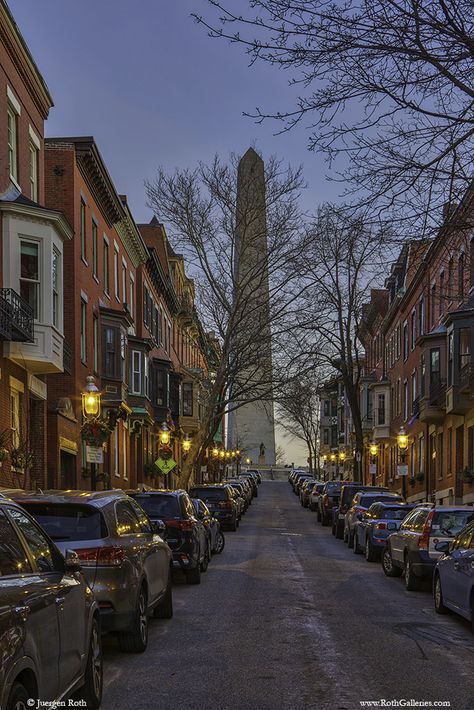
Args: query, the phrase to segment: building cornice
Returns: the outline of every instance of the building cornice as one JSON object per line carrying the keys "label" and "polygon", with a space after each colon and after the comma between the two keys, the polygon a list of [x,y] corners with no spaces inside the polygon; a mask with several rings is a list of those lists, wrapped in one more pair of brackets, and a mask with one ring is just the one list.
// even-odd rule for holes
{"label": "building cornice", "polygon": [[49,209],[39,206],[32,206],[14,202],[4,202],[0,201],[0,210],[1,212],[18,216],[28,221],[35,221],[39,223],[53,224],[63,239],[64,241],[73,239],[73,230],[66,218],[61,212]]}

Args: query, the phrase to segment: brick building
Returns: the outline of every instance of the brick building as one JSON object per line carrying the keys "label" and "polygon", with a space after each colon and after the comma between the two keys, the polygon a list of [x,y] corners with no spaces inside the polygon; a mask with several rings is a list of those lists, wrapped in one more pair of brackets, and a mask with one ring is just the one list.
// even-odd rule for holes
{"label": "brick building", "polygon": [[0,0],[0,279],[0,337],[1,345],[0,368],[0,481],[3,486],[45,486],[47,423],[46,409],[47,395],[47,374],[61,372],[63,368],[63,291],[62,282],[64,250],[72,237],[72,229],[62,212],[45,205],[44,151],[44,123],[53,104],[49,91],[4,1]]}

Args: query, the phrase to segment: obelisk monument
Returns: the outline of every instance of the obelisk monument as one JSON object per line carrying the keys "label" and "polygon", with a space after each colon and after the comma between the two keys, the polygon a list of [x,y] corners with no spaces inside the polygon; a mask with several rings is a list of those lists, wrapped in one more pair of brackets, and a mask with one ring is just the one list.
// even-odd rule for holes
{"label": "obelisk monument", "polygon": [[272,393],[272,346],[268,266],[268,248],[264,161],[251,147],[241,159],[238,165],[236,231],[234,250],[234,297],[239,315],[234,344],[236,357],[241,359],[243,364],[231,388],[231,409],[233,401],[246,402],[229,413],[228,432],[228,446],[242,450],[243,462],[248,459],[255,465],[275,465],[275,432]]}

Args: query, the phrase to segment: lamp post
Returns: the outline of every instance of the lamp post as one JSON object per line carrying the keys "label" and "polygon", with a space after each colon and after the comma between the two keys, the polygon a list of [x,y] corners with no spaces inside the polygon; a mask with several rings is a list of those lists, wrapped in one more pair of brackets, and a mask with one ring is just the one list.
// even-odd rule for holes
{"label": "lamp post", "polygon": [[[82,394],[82,409],[83,415],[88,421],[98,418],[100,414],[101,400],[100,391],[96,385],[94,376],[90,375],[86,377],[86,385]],[[91,462],[91,490],[96,491],[97,471],[97,465],[95,462]]]}
{"label": "lamp post", "polygon": [[370,471],[372,478],[372,486],[376,485],[377,461],[378,448],[376,442],[371,442],[369,449],[371,457],[371,467]]}
{"label": "lamp post", "polygon": [[408,436],[402,426],[397,437],[397,444],[399,449],[400,455],[400,465],[403,466],[403,472],[400,472],[400,467],[398,472],[402,477],[402,497],[406,500],[406,480],[405,463],[405,459],[406,451],[408,447]]}

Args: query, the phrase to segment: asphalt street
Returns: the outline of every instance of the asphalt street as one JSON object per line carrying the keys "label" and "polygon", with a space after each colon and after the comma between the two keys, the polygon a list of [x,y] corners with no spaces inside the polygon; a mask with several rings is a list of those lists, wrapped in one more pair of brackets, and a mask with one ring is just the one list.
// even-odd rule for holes
{"label": "asphalt street", "polygon": [[430,591],[406,592],[400,579],[386,579],[378,563],[369,564],[332,536],[329,529],[316,524],[316,515],[302,508],[287,482],[264,481],[236,533],[226,533],[226,547],[222,555],[214,557],[200,586],[174,585],[174,619],[151,621],[149,647],[145,655],[121,655],[112,637],[105,640],[105,677],[103,710],[208,710],[353,709],[363,707],[360,701],[381,700],[449,701],[454,710],[474,710],[474,639],[469,623],[453,615],[439,617],[434,613]]}

